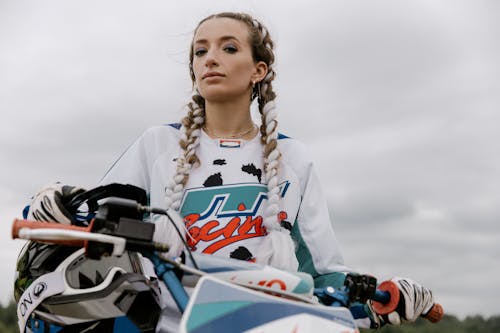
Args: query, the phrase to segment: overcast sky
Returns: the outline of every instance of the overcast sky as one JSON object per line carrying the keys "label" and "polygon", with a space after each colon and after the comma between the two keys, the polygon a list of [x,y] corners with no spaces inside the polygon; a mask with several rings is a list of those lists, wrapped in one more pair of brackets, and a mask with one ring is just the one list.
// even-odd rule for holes
{"label": "overcast sky", "polygon": [[191,89],[187,66],[188,49],[194,27],[201,18],[218,11],[237,10],[251,13],[266,24],[277,44],[276,85],[281,131],[308,144],[330,204],[332,220],[349,266],[384,279],[395,275],[410,277],[431,288],[448,313],[460,316],[498,314],[500,261],[500,2],[494,0],[344,1],[66,1],[0,1],[0,194],[0,273],[3,278],[0,288],[0,301],[5,304],[10,298],[16,257],[23,241],[9,239],[12,218],[19,217],[28,198],[44,185],[57,181],[89,188],[95,185],[108,167],[146,127],[179,120]]}

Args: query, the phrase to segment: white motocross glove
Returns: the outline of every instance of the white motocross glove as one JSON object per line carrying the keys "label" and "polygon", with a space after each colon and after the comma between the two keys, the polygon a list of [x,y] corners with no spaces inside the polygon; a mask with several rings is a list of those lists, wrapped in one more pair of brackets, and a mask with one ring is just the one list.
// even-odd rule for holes
{"label": "white motocross glove", "polygon": [[73,217],[65,207],[76,195],[77,195],[86,191],[84,189],[77,187],[56,183],[44,187],[35,195],[31,201],[27,218],[29,219],[48,222],[56,222],[69,225],[75,221]]}
{"label": "white motocross glove", "polygon": [[374,310],[372,300],[367,303],[373,315],[373,319],[379,327],[385,323],[389,323],[395,325],[400,325],[406,322],[414,322],[422,315],[426,315],[430,311],[434,304],[433,296],[431,291],[412,280],[407,278],[401,278],[397,277],[390,280],[396,284],[399,290],[400,297],[397,305],[395,311],[382,315],[377,314]]}

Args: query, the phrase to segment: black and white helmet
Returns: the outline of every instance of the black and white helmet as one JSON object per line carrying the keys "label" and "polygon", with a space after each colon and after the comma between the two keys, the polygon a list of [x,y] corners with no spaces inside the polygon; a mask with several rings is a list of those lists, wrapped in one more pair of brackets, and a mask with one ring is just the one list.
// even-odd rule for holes
{"label": "black and white helmet", "polygon": [[129,331],[126,327],[131,327],[130,331],[154,331],[160,312],[160,289],[152,267],[139,253],[127,252],[120,257],[112,256],[96,260],[86,257],[84,248],[67,247],[30,242],[25,245],[18,258],[14,293],[16,301],[20,332],[98,332]]}

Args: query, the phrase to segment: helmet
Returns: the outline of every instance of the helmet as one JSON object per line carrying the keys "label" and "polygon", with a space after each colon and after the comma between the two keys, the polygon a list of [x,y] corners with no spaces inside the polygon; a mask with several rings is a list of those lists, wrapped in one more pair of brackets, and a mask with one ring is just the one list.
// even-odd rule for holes
{"label": "helmet", "polygon": [[98,260],[87,258],[84,248],[69,247],[29,242],[24,246],[18,258],[14,288],[20,332],[109,332],[118,331],[125,332],[154,331],[160,312],[160,291],[158,281],[147,261],[139,253],[127,252],[119,257],[114,256],[104,257]]}

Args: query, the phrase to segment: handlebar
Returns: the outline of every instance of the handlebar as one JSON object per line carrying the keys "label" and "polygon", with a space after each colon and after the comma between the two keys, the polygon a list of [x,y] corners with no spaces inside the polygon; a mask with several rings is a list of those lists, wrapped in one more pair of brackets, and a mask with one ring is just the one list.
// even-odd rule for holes
{"label": "handlebar", "polygon": [[49,242],[55,244],[88,248],[88,242],[91,241],[112,245],[112,251],[111,255],[121,256],[125,250],[127,242],[125,238],[91,232],[92,227],[92,223],[87,227],[81,227],[70,225],[25,220],[15,219],[13,223],[12,232],[12,238],[18,238],[44,242]]}
{"label": "handlebar", "polygon": [[38,240],[45,240],[55,244],[70,246],[85,247],[85,241],[81,237],[74,239],[69,240],[69,237],[66,237],[67,233],[64,233],[64,237],[60,237],[55,235],[51,238],[47,238],[43,239],[39,238],[33,238],[26,233],[26,229],[31,230],[50,230],[54,231],[61,230],[68,230],[78,232],[84,232],[89,233],[91,229],[91,224],[87,227],[81,227],[72,225],[68,225],[56,223],[34,221],[18,219],[14,219],[12,227],[12,237],[13,239],[17,238]]}
{"label": "handlebar", "polygon": [[[61,245],[84,247],[88,250],[88,242],[95,242],[112,245],[112,255],[121,255],[127,249],[137,246],[142,247],[146,246],[162,252],[168,250],[165,244],[159,244],[148,242],[128,239],[126,235],[120,235],[114,236],[93,231],[95,221],[93,220],[88,227],[84,227],[55,223],[34,221],[15,219],[12,228],[12,238],[30,239],[35,241],[48,242]],[[377,288],[369,298],[372,299],[373,308],[376,313],[380,315],[387,314],[394,311],[399,303],[400,295],[399,289],[395,283],[391,281],[384,281]],[[439,303],[435,303],[429,312],[421,316],[433,323],[439,322],[443,318],[444,314],[443,308]],[[320,291],[324,296],[329,297],[335,301],[340,301],[341,305],[348,306],[349,302],[349,295],[344,295],[340,296],[337,291],[324,289],[326,290]],[[145,227],[148,223],[141,223]],[[345,294],[345,290],[340,292]]]}

